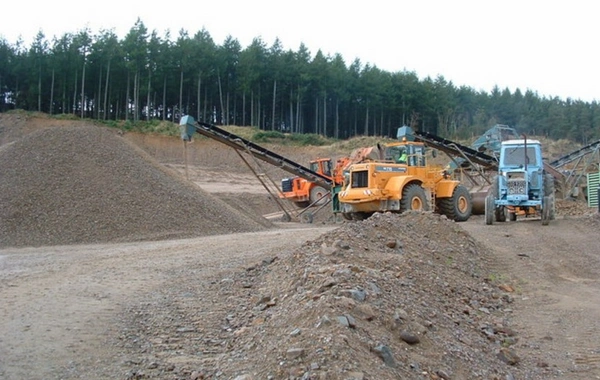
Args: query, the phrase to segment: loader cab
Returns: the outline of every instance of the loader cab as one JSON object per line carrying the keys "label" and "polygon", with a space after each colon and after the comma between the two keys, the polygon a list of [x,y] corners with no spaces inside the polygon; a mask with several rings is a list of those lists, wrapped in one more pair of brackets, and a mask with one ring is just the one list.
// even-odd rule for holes
{"label": "loader cab", "polygon": [[328,177],[332,177],[332,164],[331,159],[327,158],[328,159],[320,159],[314,160],[309,163],[310,169],[311,171],[324,175]]}
{"label": "loader cab", "polygon": [[[384,160],[396,163],[403,163],[409,166],[426,166],[425,147],[422,143],[416,143],[405,142],[397,144],[389,145],[385,148]],[[403,156],[404,154],[406,158],[406,161],[400,162],[399,158]]]}

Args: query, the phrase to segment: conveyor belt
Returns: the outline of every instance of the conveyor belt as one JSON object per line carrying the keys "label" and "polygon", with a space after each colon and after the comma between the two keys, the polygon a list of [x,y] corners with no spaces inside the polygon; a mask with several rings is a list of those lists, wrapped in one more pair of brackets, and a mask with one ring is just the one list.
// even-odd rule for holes
{"label": "conveyor belt", "polygon": [[586,155],[595,152],[600,146],[600,140],[596,141],[570,153],[559,158],[550,163],[551,166],[557,169],[561,168],[561,167]]}
{"label": "conveyor belt", "polygon": [[446,139],[430,133],[422,131],[414,131],[415,137],[430,146],[453,156],[466,158],[471,161],[482,166],[487,169],[496,169],[498,165],[497,159],[494,157],[478,151],[474,149]]}
{"label": "conveyor belt", "polygon": [[330,179],[301,165],[263,147],[253,143],[241,137],[205,122],[195,121],[193,117],[186,115],[181,118],[180,122],[180,126],[186,126],[188,130],[182,133],[182,137],[189,139],[191,135],[189,128],[193,128],[193,131],[222,143],[240,151],[248,152],[258,159],[278,167],[290,173],[315,183],[329,191],[333,186]]}

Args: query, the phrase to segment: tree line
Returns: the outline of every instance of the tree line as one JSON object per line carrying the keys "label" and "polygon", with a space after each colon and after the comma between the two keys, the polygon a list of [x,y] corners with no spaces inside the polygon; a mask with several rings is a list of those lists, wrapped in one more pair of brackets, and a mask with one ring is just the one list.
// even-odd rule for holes
{"label": "tree line", "polygon": [[97,35],[86,29],[56,37],[50,42],[40,30],[29,48],[20,40],[13,44],[0,37],[0,112],[16,108],[53,114],[70,114],[103,120],[169,120],[177,122],[181,115],[189,114],[200,120],[221,125],[251,125],[261,129],[295,133],[312,133],[343,139],[358,135],[394,136],[398,126],[407,125],[451,139],[478,136],[494,124],[506,124],[524,133],[557,139],[566,138],[585,144],[600,138],[600,111],[597,102],[541,97],[536,92],[495,88],[489,93],[455,85],[442,76],[420,79],[414,71],[387,72],[357,59],[347,66],[341,54],[325,55],[320,50],[313,56],[303,43],[297,51],[285,50],[277,38],[270,47],[258,36],[245,48],[231,35],[220,45],[215,43],[207,30],[203,29],[191,36],[183,28],[174,39],[168,31],[164,36],[150,31],[139,18],[122,40],[111,30],[101,30]]}

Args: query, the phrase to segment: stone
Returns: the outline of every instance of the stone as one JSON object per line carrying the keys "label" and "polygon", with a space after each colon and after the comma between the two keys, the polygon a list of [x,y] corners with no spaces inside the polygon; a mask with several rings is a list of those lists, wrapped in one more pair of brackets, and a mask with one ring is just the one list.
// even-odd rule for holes
{"label": "stone", "polygon": [[510,365],[515,365],[519,363],[520,359],[514,350],[507,348],[501,348],[497,355],[498,358],[502,361]]}
{"label": "stone", "polygon": [[379,345],[372,348],[372,352],[373,352],[384,361],[384,364],[389,367],[394,368],[396,367],[396,363],[391,351],[389,347],[384,345]]}
{"label": "stone", "polygon": [[412,333],[408,331],[402,331],[400,334],[400,339],[405,342],[412,345],[415,344],[420,343],[420,339],[417,335]]}
{"label": "stone", "polygon": [[291,348],[286,351],[286,355],[287,359],[292,360],[300,357],[304,355],[305,351],[303,348]]}

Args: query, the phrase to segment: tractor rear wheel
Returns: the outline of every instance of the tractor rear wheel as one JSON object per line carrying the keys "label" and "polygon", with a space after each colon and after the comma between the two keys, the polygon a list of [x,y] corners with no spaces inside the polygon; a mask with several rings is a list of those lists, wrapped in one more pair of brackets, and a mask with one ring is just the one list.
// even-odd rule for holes
{"label": "tractor rear wheel", "polygon": [[545,174],[544,177],[544,196],[550,196],[554,195],[555,191],[555,185],[554,178],[553,176],[549,174]]}
{"label": "tractor rear wheel", "polygon": [[549,220],[555,220],[555,181],[553,176],[549,174],[544,174],[544,196],[550,197],[549,210]]}
{"label": "tractor rear wheel", "polygon": [[410,184],[403,189],[401,203],[400,207],[402,212],[410,210],[417,211],[429,211],[429,204],[428,204],[424,189],[420,186],[416,184]]}
{"label": "tractor rear wheel", "polygon": [[438,208],[441,214],[445,215],[450,219],[459,222],[466,221],[471,216],[472,208],[472,201],[468,191],[463,185],[459,185],[454,189],[452,197],[448,198],[440,198],[438,201]]}
{"label": "tractor rear wheel", "polygon": [[550,211],[551,201],[549,196],[545,196],[543,199],[542,204],[542,214],[541,212],[542,225],[548,225],[550,220]]}

